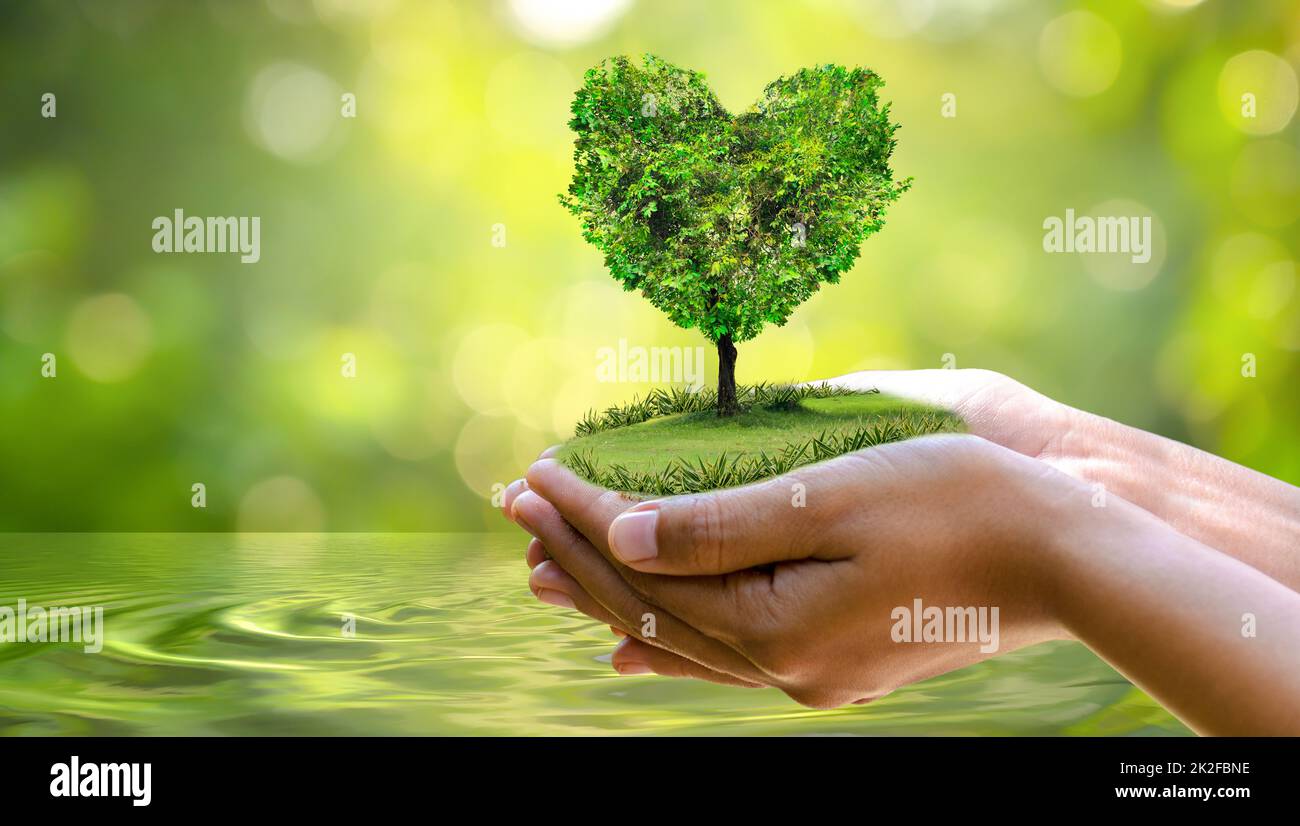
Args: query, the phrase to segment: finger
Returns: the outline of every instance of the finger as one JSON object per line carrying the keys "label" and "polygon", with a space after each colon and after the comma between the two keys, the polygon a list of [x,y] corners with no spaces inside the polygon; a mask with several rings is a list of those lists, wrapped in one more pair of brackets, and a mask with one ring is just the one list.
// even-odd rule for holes
{"label": "finger", "polygon": [[557,444],[549,447],[544,450],[539,454],[538,458],[542,459],[551,457],[558,453],[563,446],[562,444]]}
{"label": "finger", "polygon": [[760,683],[744,680],[715,671],[690,660],[639,641],[631,637],[625,637],[615,649],[610,662],[618,673],[625,676],[654,673],[663,676],[677,678],[693,678],[726,685],[754,688],[763,687]]}
{"label": "finger", "polygon": [[850,555],[827,547],[828,529],[821,517],[827,499],[841,501],[847,493],[828,484],[836,474],[807,470],[742,487],[655,500],[635,505],[614,517],[608,528],[608,544],[613,555],[624,564],[641,572],[679,576],[704,576],[724,574],[780,562],[808,559],[830,560]]}
{"label": "finger", "polygon": [[819,383],[859,390],[875,389],[885,394],[951,412],[962,420],[968,432],[1023,454],[1053,462],[1054,458],[1048,448],[1072,424],[1069,408],[1002,374],[982,369],[926,369],[924,370],[864,371],[829,379]]}
{"label": "finger", "polygon": [[[825,530],[819,526],[826,503],[842,499],[827,475],[803,470],[743,487],[636,503],[624,495],[589,484],[553,458],[533,463],[526,476],[530,488],[552,503],[568,521],[610,559],[641,572],[676,575],[716,575],[781,561],[809,558],[834,559],[845,555],[821,553]],[[818,495],[809,489],[815,485],[826,495]]]}
{"label": "finger", "polygon": [[526,480],[522,479],[517,479],[509,484],[503,492],[502,511],[505,516],[513,521],[512,504],[519,494],[528,489]]}
{"label": "finger", "polygon": [[991,374],[980,370],[921,369],[917,370],[867,370],[807,383],[813,385],[821,384],[867,392],[875,390],[887,395],[941,408],[962,412],[955,409],[965,406],[969,399],[989,383]]}
{"label": "finger", "polygon": [[638,503],[639,499],[631,495],[609,490],[587,482],[555,458],[544,458],[534,463],[527,472],[528,487],[557,508],[568,523],[587,538],[609,561],[618,562],[610,555],[607,537],[610,523],[621,513]]}
{"label": "finger", "polygon": [[532,538],[526,550],[525,559],[530,569],[534,569],[540,564],[548,558],[545,548],[539,540]]}
{"label": "finger", "polygon": [[[766,571],[748,570],[721,577],[673,577],[645,574],[628,570],[632,578],[625,579],[639,598],[664,607],[691,626],[709,636],[732,645],[743,636],[743,629],[755,606],[761,603],[769,609],[779,601],[773,589],[774,574]],[[535,569],[550,559],[541,541],[533,537],[525,554],[529,567]],[[619,636],[626,636],[625,632],[611,624],[611,629]],[[578,608],[598,620],[603,616]]]}
{"label": "finger", "polygon": [[558,509],[564,518],[597,549],[632,587],[636,592],[644,598],[647,575],[627,567],[612,554],[608,542],[609,524],[621,513],[636,504],[639,500],[629,495],[596,486],[579,477],[556,459],[537,461],[528,471],[528,476],[535,480],[536,487],[529,487]]}
{"label": "finger", "polygon": [[[627,642],[636,642],[621,625],[620,620],[592,598],[579,583],[552,560],[545,560],[534,569],[529,581],[530,588],[540,601],[561,607],[575,609],[598,621],[605,622],[613,633]],[[639,658],[650,664],[646,671],[620,670],[623,674],[654,672],[665,676],[692,677],[726,685],[754,686],[758,684],[723,673],[653,646],[642,645],[659,655]]]}
{"label": "finger", "polygon": [[559,607],[576,610],[611,627],[622,627],[621,621],[591,597],[579,583],[552,560],[546,560],[532,570],[529,580],[529,587],[536,598],[545,603]]}
{"label": "finger", "polygon": [[744,679],[756,680],[759,671],[749,661],[724,643],[704,635],[661,607],[643,600],[585,538],[566,522],[551,504],[532,491],[521,494],[514,504],[515,515],[543,542],[552,558],[598,602],[619,619],[618,625],[639,638],[643,624],[651,625],[655,635],[649,642],[716,670]]}
{"label": "finger", "polygon": [[[567,506],[558,509],[568,522],[581,532],[599,549],[602,544],[604,555],[639,599],[664,608],[704,635],[721,641],[734,649],[760,617],[769,616],[780,601],[773,587],[777,571],[742,570],[724,575],[669,576],[638,571],[623,564],[608,549],[609,524],[635,504],[622,495],[590,484],[556,461],[538,461],[528,471],[530,490],[555,505],[556,499]],[[783,495],[777,504],[785,515],[793,504]],[[786,532],[798,533],[798,525],[787,518]],[[804,518],[814,525],[821,515],[804,513]],[[746,563],[743,557],[734,563],[740,568]]]}

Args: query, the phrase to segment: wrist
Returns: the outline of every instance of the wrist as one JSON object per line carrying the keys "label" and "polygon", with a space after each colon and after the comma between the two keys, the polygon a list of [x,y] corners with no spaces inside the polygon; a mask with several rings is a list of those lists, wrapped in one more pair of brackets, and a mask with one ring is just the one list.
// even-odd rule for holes
{"label": "wrist", "polygon": [[1053,454],[1042,456],[1055,466],[1093,486],[1094,495],[1124,499],[1184,535],[1254,567],[1294,589],[1300,589],[1300,554],[1296,554],[1297,540],[1296,525],[1300,523],[1300,489],[1191,446],[1082,411],[1066,408],[1066,426]]}
{"label": "wrist", "polygon": [[1009,530],[991,536],[991,569],[1000,572],[991,594],[1005,606],[1004,611],[1020,617],[1022,625],[1040,641],[1071,638],[1061,613],[1062,591],[1070,585],[1062,571],[1067,570],[1081,547],[1086,547],[1090,535],[1098,529],[1093,491],[1085,482],[1049,466],[1045,467],[1034,460],[1024,460],[1027,464],[1012,473],[1013,482],[1005,488],[1014,492],[1014,501],[1004,504],[1004,512],[1014,515],[1004,523]]}
{"label": "wrist", "polygon": [[1053,456],[1044,456],[1059,468],[1089,484],[1093,493],[1112,494],[1161,517],[1166,510],[1167,470],[1174,458],[1168,448],[1176,444],[1126,426],[1104,417],[1062,405],[1063,434]]}
{"label": "wrist", "polygon": [[1080,639],[1077,606],[1105,601],[1101,596],[1089,594],[1089,584],[1095,581],[1101,568],[1111,569],[1107,576],[1123,575],[1124,560],[1141,548],[1155,543],[1158,536],[1177,534],[1145,510],[1107,491],[1101,494],[1083,485],[1076,485],[1076,490],[1067,495],[1056,497],[1044,514],[1036,539],[1037,551],[1031,570],[1042,616],[1062,639]]}

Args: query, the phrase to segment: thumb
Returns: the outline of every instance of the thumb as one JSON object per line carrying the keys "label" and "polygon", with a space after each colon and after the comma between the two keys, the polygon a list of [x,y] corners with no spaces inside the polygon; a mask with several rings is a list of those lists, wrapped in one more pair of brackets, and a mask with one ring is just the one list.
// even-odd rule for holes
{"label": "thumb", "polygon": [[608,541],[612,554],[629,567],[642,572],[675,575],[718,575],[767,564],[813,556],[819,532],[812,528],[816,516],[799,506],[788,485],[773,481],[740,488],[643,502],[623,512],[610,523]]}

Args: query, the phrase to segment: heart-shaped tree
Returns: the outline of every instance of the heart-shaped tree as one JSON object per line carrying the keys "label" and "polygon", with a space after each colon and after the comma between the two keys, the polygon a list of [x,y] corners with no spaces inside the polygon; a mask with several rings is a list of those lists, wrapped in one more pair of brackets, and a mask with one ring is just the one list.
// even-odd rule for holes
{"label": "heart-shaped tree", "polygon": [[717,410],[721,417],[739,412],[735,386],[736,343],[755,337],[766,322],[779,325],[824,282],[834,283],[859,255],[860,242],[883,226],[885,208],[910,186],[911,179],[895,183],[889,164],[898,125],[889,121],[889,104],[880,105],[876,91],[884,82],[870,70],[827,66],[805,69],[769,84],[754,108],[734,119],[719,103],[700,74],[647,55],[640,68],[624,57],[613,58],[588,71],[572,105],[571,128],[577,133],[574,178],[562,203],[581,219],[585,238],[604,252],[606,265],[627,290],[637,289],[682,328],[698,328],[717,346],[719,358]]}

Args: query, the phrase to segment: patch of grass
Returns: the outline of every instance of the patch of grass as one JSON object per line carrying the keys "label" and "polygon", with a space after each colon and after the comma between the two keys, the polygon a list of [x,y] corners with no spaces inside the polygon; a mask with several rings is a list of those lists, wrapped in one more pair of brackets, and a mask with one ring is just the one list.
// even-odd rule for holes
{"label": "patch of grass", "polygon": [[689,493],[747,484],[852,451],[935,432],[960,432],[965,424],[954,414],[872,391],[863,392],[825,386],[760,385],[738,388],[738,395],[748,409],[739,415],[719,419],[712,408],[711,391],[658,390],[627,405],[589,414],[577,428],[578,435],[562,447],[557,458],[585,479],[614,490],[659,496]]}
{"label": "patch of grass", "polygon": [[[643,398],[634,398],[631,402],[600,411],[590,410],[575,427],[575,436],[582,437],[603,431],[642,423],[654,418],[684,413],[711,412],[717,408],[717,392],[715,388],[692,390],[685,388],[656,389]],[[737,401],[742,407],[778,410],[794,410],[803,400],[873,394],[879,391],[858,391],[824,384],[816,385],[797,385],[761,383],[756,385],[737,385]]]}

